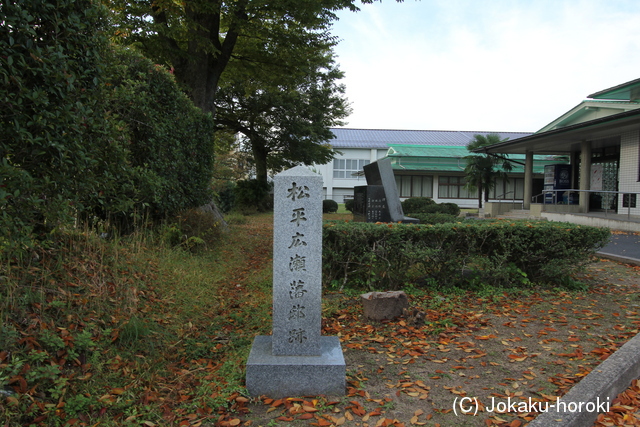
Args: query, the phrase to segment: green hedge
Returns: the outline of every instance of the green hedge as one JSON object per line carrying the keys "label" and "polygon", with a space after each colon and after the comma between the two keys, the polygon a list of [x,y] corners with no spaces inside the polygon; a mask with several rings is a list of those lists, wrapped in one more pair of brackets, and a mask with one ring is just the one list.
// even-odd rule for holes
{"label": "green hedge", "polygon": [[70,223],[75,210],[79,208],[87,196],[96,192],[96,183],[91,173],[103,152],[108,150],[92,138],[92,133],[99,131],[103,124],[100,114],[95,114],[100,108],[100,84],[102,76],[102,58],[108,40],[101,30],[107,24],[99,7],[90,0],[61,0],[54,2],[42,0],[0,2],[0,102],[0,235],[0,254],[18,252],[34,244],[34,237],[42,238],[59,224]]}
{"label": "green hedge", "polygon": [[[147,211],[154,220],[172,217],[182,211],[204,205],[212,200],[211,182],[213,171],[214,149],[214,122],[211,115],[202,113],[180,89],[172,75],[165,69],[132,50],[116,48],[111,58],[107,96],[113,117],[111,121],[120,124],[122,138],[127,141],[127,159],[125,163],[134,171],[132,178],[136,191],[127,193],[138,211]],[[114,194],[107,204],[110,215],[116,214],[110,206],[119,196]],[[129,216],[134,212],[123,212]]]}
{"label": "green hedge", "polygon": [[420,222],[420,224],[434,224],[451,223],[456,222],[461,220],[458,217],[447,213],[413,213],[406,216],[418,219]]}
{"label": "green hedge", "polygon": [[454,203],[446,203],[436,204],[431,198],[423,197],[418,197],[414,198],[409,198],[402,202],[403,212],[407,215],[415,218],[417,214],[423,213],[427,213],[431,214],[436,213],[442,213],[457,216],[460,214],[460,209],[458,205]]}
{"label": "green hedge", "polygon": [[517,221],[481,221],[432,225],[349,223],[326,223],[323,232],[323,278],[325,285],[333,282],[342,285],[383,289],[396,289],[407,283],[425,279],[443,285],[461,285],[473,281],[494,285],[511,286],[533,283],[563,284],[588,261],[593,254],[606,243],[610,235],[609,230],[566,223]]}
{"label": "green hedge", "polygon": [[404,200],[401,204],[404,212],[413,212],[420,213],[425,212],[425,208],[428,206],[435,206],[437,203],[430,198],[426,197],[415,197]]}
{"label": "green hedge", "polygon": [[455,216],[459,216],[461,211],[459,206],[457,204],[453,203],[442,203],[438,205],[441,209],[440,213],[450,214],[451,215]]}
{"label": "green hedge", "polygon": [[109,43],[107,10],[92,0],[33,0],[0,2],[0,14],[4,23],[0,27],[0,158],[0,256],[20,256],[28,248],[50,238],[51,231],[84,222],[107,219],[117,223],[130,223],[135,214],[147,213],[152,219],[162,219],[211,200],[210,184],[213,166],[213,118],[195,107],[168,72],[131,50],[113,48]]}

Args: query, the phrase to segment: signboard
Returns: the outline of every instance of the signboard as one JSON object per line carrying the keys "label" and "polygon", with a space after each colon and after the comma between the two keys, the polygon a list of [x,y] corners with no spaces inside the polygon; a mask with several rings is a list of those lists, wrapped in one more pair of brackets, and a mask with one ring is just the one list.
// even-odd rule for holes
{"label": "signboard", "polygon": [[590,189],[594,190],[603,191],[603,164],[591,164],[591,178]]}

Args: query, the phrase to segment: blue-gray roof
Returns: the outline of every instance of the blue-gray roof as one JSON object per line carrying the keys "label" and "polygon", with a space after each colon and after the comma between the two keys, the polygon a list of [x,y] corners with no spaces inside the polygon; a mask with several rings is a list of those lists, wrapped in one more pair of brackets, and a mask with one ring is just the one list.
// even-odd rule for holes
{"label": "blue-gray roof", "polygon": [[332,131],[336,137],[328,142],[335,148],[364,148],[371,149],[373,148],[384,149],[388,148],[389,144],[404,144],[452,146],[466,146],[474,137],[474,135],[479,134],[485,135],[494,133],[500,135],[501,139],[509,138],[509,141],[533,134],[529,132],[492,132],[458,131],[414,130],[395,130],[365,129],[331,128]]}

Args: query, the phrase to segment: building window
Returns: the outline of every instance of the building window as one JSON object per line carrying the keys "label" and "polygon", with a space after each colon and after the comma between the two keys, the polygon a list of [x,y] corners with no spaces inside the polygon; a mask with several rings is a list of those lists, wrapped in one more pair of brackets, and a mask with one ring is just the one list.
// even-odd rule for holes
{"label": "building window", "polygon": [[438,197],[441,199],[445,199],[449,198],[454,199],[460,199],[475,198],[477,195],[477,191],[474,191],[475,194],[470,195],[468,190],[464,187],[466,183],[464,177],[460,176],[440,176],[438,184]]}
{"label": "building window", "polygon": [[509,178],[508,180],[498,179],[489,194],[489,199],[524,200],[524,178]]}
{"label": "building window", "polygon": [[334,159],[333,164],[333,177],[340,179],[354,179],[358,177],[352,175],[360,171],[362,171],[364,166],[369,164],[371,162],[368,160],[356,159]]}
{"label": "building window", "polygon": [[420,176],[400,175],[396,175],[396,183],[398,190],[399,197],[403,198],[418,197],[433,197],[433,176]]}

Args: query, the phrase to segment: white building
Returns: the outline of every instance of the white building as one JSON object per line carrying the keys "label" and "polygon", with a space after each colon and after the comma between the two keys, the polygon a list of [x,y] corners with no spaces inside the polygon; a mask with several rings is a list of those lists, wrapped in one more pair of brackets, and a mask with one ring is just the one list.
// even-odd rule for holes
{"label": "white building", "polygon": [[[584,101],[534,134],[516,140],[485,147],[482,152],[525,155],[529,166],[534,155],[568,155],[573,166],[572,188],[580,203],[575,205],[552,205],[536,203],[532,180],[525,178],[525,206],[535,216],[542,216],[551,219],[576,220],[567,214],[585,214],[596,211],[606,211],[640,217],[640,200],[636,199],[640,192],[640,78],[590,95],[588,100]],[[531,170],[528,165],[524,173],[528,177]]]}
{"label": "white building", "polygon": [[[328,142],[341,153],[331,162],[324,165],[314,165],[314,169],[323,175],[324,183],[324,197],[341,203],[346,199],[353,197],[353,187],[366,184],[365,178],[356,173],[363,171],[363,166],[386,156],[397,154],[393,165],[399,192],[401,198],[424,196],[431,197],[437,202],[453,202],[462,206],[477,207],[477,194],[460,193],[464,167],[466,163],[463,157],[469,154],[464,147],[474,139],[474,135],[496,133],[503,139],[507,138],[511,140],[530,135],[524,132],[483,132],[461,131],[405,130],[389,130],[332,128],[335,138]],[[406,168],[397,158],[399,147],[411,147],[434,150],[446,153],[438,155],[454,162],[453,166]],[[454,197],[451,186],[455,185],[458,190]],[[523,173],[514,172],[515,176],[519,175],[523,180]]]}

